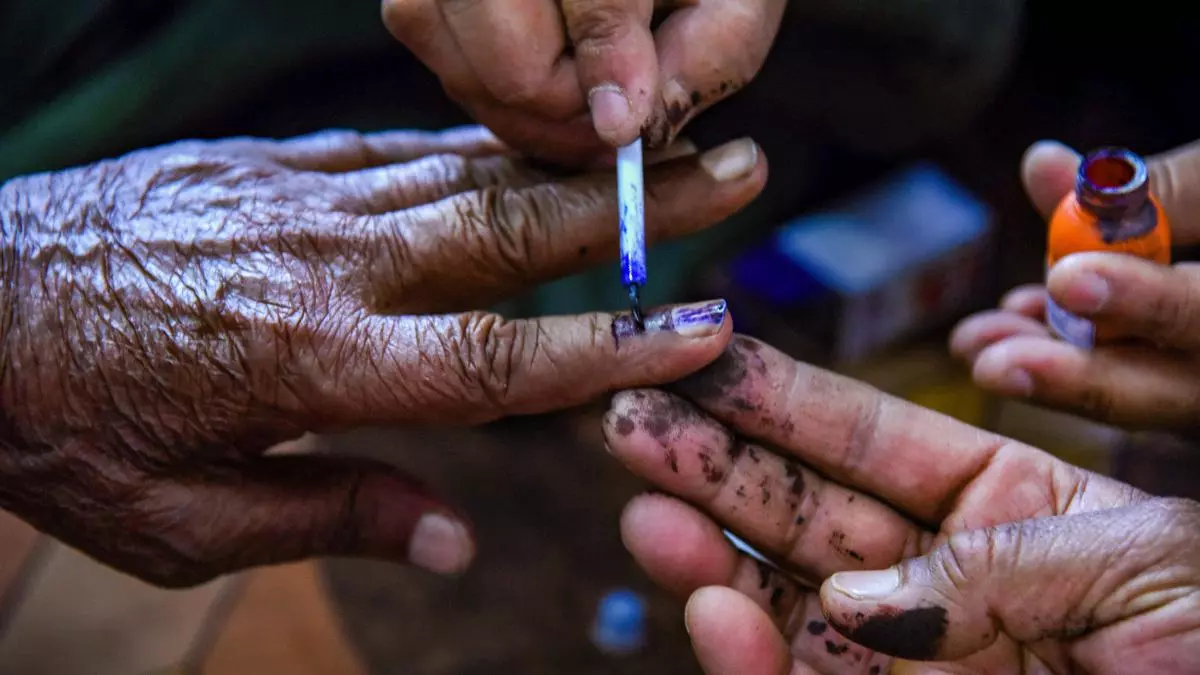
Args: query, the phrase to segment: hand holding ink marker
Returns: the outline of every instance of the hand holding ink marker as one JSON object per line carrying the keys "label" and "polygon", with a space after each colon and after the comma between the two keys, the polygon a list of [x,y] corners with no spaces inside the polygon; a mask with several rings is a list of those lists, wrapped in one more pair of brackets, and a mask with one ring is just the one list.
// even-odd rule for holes
{"label": "hand holding ink marker", "polygon": [[647,279],[644,215],[643,161],[642,142],[639,138],[632,143],[618,150],[617,164],[620,240],[620,259],[622,282],[628,291],[634,324],[638,332],[643,332],[645,327],[639,292]]}
{"label": "hand holding ink marker", "polygon": [[[1058,261],[1070,254],[1087,251],[1124,253],[1165,265],[1170,264],[1171,248],[1170,225],[1160,204],[1152,194],[1148,170],[1141,156],[1123,148],[1102,148],[1087,154],[1080,166],[1075,189],[1062,199],[1050,220],[1046,264],[1047,274]],[[1088,349],[1115,336],[1112,327],[1071,314],[1047,298],[1046,321],[1052,332],[1062,339],[1082,349]]]}

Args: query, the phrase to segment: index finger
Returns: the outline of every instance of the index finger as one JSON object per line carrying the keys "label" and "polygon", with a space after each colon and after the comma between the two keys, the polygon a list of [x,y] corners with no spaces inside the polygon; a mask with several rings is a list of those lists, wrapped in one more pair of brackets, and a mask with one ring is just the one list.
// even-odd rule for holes
{"label": "index finger", "polygon": [[316,316],[302,321],[282,344],[284,366],[290,374],[288,389],[306,423],[332,428],[381,424],[426,423],[470,424],[490,421],[505,416],[543,413],[582,404],[605,392],[628,387],[651,386],[676,379],[712,361],[729,339],[731,331],[724,300],[667,307],[646,314],[644,331],[635,330],[630,316],[601,313],[511,320],[490,312],[473,312],[456,315],[389,317],[356,312],[346,317]]}
{"label": "index finger", "polygon": [[926,523],[938,523],[947,515],[968,485],[985,470],[999,451],[1008,444],[1038,461],[1053,462],[1052,458],[956,420],[887,395],[863,383],[794,360],[760,341],[738,334],[731,342],[720,359],[671,387],[740,433],[779,446],[835,481],[879,497]]}

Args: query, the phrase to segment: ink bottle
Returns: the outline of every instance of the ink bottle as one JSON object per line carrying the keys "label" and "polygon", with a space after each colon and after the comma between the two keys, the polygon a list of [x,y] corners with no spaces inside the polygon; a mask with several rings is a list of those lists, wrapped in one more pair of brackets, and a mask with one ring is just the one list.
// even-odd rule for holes
{"label": "ink bottle", "polygon": [[[1128,254],[1165,265],[1170,263],[1171,249],[1170,226],[1160,204],[1152,194],[1149,176],[1145,162],[1139,155],[1124,148],[1108,147],[1092,151],[1082,161],[1077,176],[1075,189],[1061,200],[1050,220],[1046,260],[1046,274],[1059,261],[1070,254],[1090,251]],[[1046,320],[1051,331],[1061,339],[1080,348],[1087,349],[1116,337],[1112,327],[1071,314],[1047,298]]]}

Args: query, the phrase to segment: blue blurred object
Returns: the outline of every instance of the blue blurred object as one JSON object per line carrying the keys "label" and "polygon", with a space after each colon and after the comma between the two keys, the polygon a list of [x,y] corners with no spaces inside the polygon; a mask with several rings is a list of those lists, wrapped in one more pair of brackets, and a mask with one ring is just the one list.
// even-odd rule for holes
{"label": "blue blurred object", "polygon": [[592,630],[592,641],[604,653],[620,655],[631,653],[641,648],[645,642],[645,603],[641,596],[629,589],[618,589],[608,593],[600,600]]}
{"label": "blue blurred object", "polygon": [[772,234],[704,272],[697,297],[726,297],[740,331],[764,340],[800,358],[821,362],[847,363],[864,359],[914,334],[973,308],[989,290],[993,226],[991,209],[935,165],[919,162],[827,209],[789,220]]}

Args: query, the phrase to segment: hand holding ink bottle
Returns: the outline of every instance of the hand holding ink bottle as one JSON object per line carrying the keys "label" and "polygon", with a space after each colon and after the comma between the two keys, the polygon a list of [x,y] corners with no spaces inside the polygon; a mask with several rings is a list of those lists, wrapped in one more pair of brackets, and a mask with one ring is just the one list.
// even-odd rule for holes
{"label": "hand holding ink bottle", "polygon": [[[1071,254],[1087,251],[1124,253],[1165,265],[1170,264],[1171,246],[1170,225],[1161,206],[1152,194],[1148,170],[1143,158],[1127,149],[1110,147],[1096,150],[1088,154],[1080,165],[1074,190],[1062,198],[1050,221],[1046,263],[1047,275],[1059,260]],[[1046,307],[1046,321],[1052,332],[1060,338],[1080,348],[1089,349],[1116,336],[1113,327],[1104,322],[1085,319],[1066,311],[1049,298]]]}

